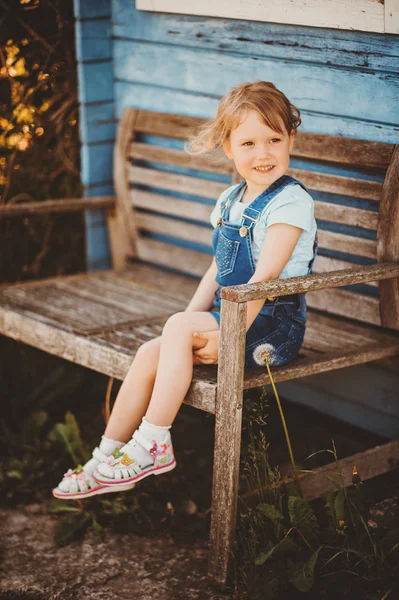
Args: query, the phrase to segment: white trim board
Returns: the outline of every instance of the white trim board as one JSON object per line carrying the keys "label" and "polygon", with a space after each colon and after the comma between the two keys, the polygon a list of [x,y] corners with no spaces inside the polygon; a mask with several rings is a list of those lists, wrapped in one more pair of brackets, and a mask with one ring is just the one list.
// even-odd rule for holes
{"label": "white trim board", "polygon": [[195,0],[136,0],[136,8],[149,11],[204,16],[278,23],[316,27],[352,30],[383,33],[399,34],[399,0],[385,0],[385,4],[379,0],[227,0],[203,0],[199,2]]}

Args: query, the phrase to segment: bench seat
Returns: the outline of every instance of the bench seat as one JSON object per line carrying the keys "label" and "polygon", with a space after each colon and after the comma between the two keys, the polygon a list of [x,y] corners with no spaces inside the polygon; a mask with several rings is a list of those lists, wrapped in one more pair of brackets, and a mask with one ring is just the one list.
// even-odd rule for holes
{"label": "bench seat", "polygon": [[[125,376],[135,354],[141,344],[161,334],[166,321],[173,313],[183,311],[199,283],[195,278],[169,272],[138,262],[121,274],[110,271],[95,272],[0,287],[0,333],[9,337],[104,374],[122,380]],[[399,332],[386,330],[370,325],[309,309],[304,343],[294,363],[272,369],[275,381],[283,381],[399,355]],[[215,414],[217,378],[217,365],[195,365],[192,384],[184,403]],[[244,389],[255,388],[269,383],[269,377],[265,368],[244,369]]]}

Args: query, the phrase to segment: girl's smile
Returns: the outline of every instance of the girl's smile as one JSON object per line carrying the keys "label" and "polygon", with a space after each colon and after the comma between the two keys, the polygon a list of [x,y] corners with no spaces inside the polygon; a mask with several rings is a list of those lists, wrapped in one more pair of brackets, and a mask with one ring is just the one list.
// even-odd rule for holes
{"label": "girl's smile", "polygon": [[294,129],[289,136],[285,128],[283,134],[275,131],[268,126],[256,110],[249,110],[236,128],[231,131],[228,143],[223,147],[227,156],[234,161],[237,170],[247,183],[247,195],[254,198],[265,190],[275,181],[285,174],[288,169],[290,160],[290,153],[293,147],[295,133]]}

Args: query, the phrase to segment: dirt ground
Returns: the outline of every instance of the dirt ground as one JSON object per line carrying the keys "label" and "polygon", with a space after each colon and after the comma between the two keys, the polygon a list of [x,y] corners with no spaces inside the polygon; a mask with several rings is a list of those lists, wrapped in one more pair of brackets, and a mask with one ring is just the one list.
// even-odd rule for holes
{"label": "dirt ground", "polygon": [[44,514],[45,508],[36,503],[14,509],[0,509],[1,535],[0,598],[42,600],[223,600],[230,597],[209,587],[206,575],[208,547],[206,542],[183,544],[176,543],[169,537],[146,538],[130,534],[119,534],[106,529],[104,542],[90,530],[86,534],[83,540],[78,540],[65,547],[57,548],[52,541],[57,520],[55,516]]}

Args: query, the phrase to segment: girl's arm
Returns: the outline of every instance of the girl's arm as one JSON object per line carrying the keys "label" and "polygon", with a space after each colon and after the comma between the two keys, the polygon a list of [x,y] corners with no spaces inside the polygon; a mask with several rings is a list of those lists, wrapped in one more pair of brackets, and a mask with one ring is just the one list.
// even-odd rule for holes
{"label": "girl's arm", "polygon": [[211,310],[213,302],[215,298],[215,291],[217,290],[218,284],[216,280],[217,271],[217,267],[215,262],[215,258],[213,258],[212,263],[204,275],[199,284],[190,302],[184,312],[197,311],[207,311]]}
{"label": "girl's arm", "polygon": [[[302,232],[302,228],[284,223],[276,223],[267,227],[267,230],[254,275],[250,279],[247,283],[261,282],[276,279],[278,278],[291,256]],[[264,299],[248,301],[247,310],[247,321],[246,332],[248,330],[259,313],[264,303]]]}
{"label": "girl's arm", "polygon": [[[255,272],[248,283],[258,282],[270,280],[278,278],[287,263],[293,252],[296,244],[302,232],[302,228],[283,223],[277,223],[268,227],[264,242],[263,243]],[[217,364],[218,360],[218,348],[219,344],[220,330],[215,331],[203,332],[194,332],[193,337],[200,341],[207,341],[206,345],[199,349],[195,349],[193,353],[195,364]],[[249,301],[247,305],[247,317],[246,332],[248,330],[259,313],[264,303],[265,299]]]}

